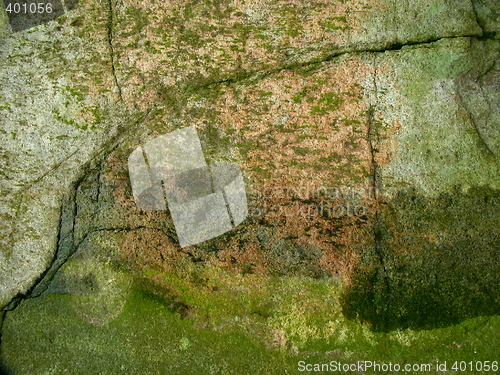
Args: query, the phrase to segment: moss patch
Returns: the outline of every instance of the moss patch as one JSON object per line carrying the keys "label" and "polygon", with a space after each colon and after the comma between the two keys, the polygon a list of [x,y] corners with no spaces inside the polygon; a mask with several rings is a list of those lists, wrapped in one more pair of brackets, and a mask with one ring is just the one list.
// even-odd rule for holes
{"label": "moss patch", "polygon": [[364,360],[418,363],[432,363],[457,360],[476,360],[480,358],[493,358],[500,343],[497,333],[500,326],[499,317],[470,319],[452,327],[425,331],[399,330],[390,333],[372,332],[364,325],[346,320],[340,311],[339,298],[341,289],[335,280],[315,280],[303,277],[262,279],[254,276],[235,277],[214,268],[209,273],[199,274],[199,280],[164,275],[163,281],[176,289],[179,297],[189,303],[190,308],[188,314],[178,314],[153,287],[146,293],[143,286],[131,292],[119,317],[105,325],[93,325],[74,312],[73,303],[78,296],[54,294],[25,301],[13,312],[7,313],[4,327],[2,351],[3,359],[16,374],[50,373],[61,374],[67,372],[74,374],[102,373],[113,374],[125,373],[130,374],[158,373],[173,374],[269,374],[297,373],[297,362],[304,359],[308,363],[338,361],[343,363]]}

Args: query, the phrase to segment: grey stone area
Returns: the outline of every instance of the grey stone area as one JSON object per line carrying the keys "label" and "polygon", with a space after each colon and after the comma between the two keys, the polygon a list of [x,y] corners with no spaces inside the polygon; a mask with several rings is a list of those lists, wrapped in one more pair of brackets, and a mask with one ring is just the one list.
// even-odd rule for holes
{"label": "grey stone area", "polygon": [[[5,35],[2,39],[1,57],[1,91],[2,180],[1,277],[1,304],[5,305],[16,295],[25,293],[51,262],[57,247],[61,201],[69,195],[90,161],[114,147],[118,136],[122,136],[127,125],[137,122],[139,117],[127,113],[117,100],[116,89],[111,80],[110,56],[104,29],[80,36],[71,23],[82,18],[76,11],[64,23],[52,22],[23,32]],[[91,93],[96,83],[101,93]],[[102,91],[108,85],[110,90]]]}
{"label": "grey stone area", "polygon": [[499,133],[497,104],[498,87],[495,83],[500,73],[497,68],[499,42],[495,40],[486,41],[462,38],[451,40],[444,40],[427,45],[429,48],[405,48],[400,52],[378,57],[379,66],[389,65],[391,69],[379,69],[375,83],[379,92],[376,99],[384,119],[402,125],[398,130],[398,147],[391,148],[392,139],[380,139],[381,144],[387,143],[386,149],[390,149],[392,160],[380,169],[388,189],[393,185],[395,191],[407,184],[424,192],[429,196],[436,196],[443,192],[450,192],[457,186],[469,187],[474,185],[485,186],[495,189],[499,188],[498,152],[496,141]]}

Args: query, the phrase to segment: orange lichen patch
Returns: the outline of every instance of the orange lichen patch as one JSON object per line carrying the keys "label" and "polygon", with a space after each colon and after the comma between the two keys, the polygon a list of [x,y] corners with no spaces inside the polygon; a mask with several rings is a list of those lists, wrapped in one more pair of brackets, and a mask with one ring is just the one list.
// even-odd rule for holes
{"label": "orange lichen patch", "polygon": [[116,151],[108,157],[106,165],[106,182],[111,187],[113,194],[115,203],[111,209],[113,214],[125,222],[127,227],[133,229],[140,227],[159,228],[165,228],[169,220],[166,211],[159,211],[141,210],[134,201],[128,173],[127,155],[120,151]]}
{"label": "orange lichen patch", "polygon": [[212,257],[208,261],[209,264],[213,264],[221,267],[226,268],[238,273],[247,273],[263,275],[269,274],[268,263],[263,254],[262,247],[256,239],[252,239],[248,242],[242,243],[233,238],[225,247],[218,251],[217,255]]}
{"label": "orange lichen patch", "polygon": [[367,228],[377,202],[370,188],[372,183],[374,142],[370,142],[370,126],[383,120],[373,109],[373,99],[368,97],[373,91],[374,73],[373,59],[362,55],[342,57],[339,62],[323,64],[318,70],[304,74],[288,70],[245,85],[222,85],[219,95],[214,99],[193,98],[180,111],[179,120],[196,124],[208,161],[217,161],[220,136],[224,139],[247,179],[247,192],[250,208],[249,217],[239,229],[201,245],[176,250],[171,236],[167,247],[159,244],[167,237],[164,231],[168,220],[172,234],[171,220],[166,212],[143,212],[137,209],[133,200],[126,170],[126,155],[117,151],[109,160],[115,198],[122,213],[134,225],[147,226],[153,230],[147,235],[152,238],[141,242],[132,236],[122,243],[127,254],[132,254],[144,247],[144,255],[134,255],[140,267],[158,267],[169,270],[178,266],[181,258],[225,268],[235,273],[267,275],[277,273],[316,275],[329,274],[348,279],[364,245],[368,247],[373,235]]}
{"label": "orange lichen patch", "polygon": [[[321,261],[321,265],[331,274],[340,277],[344,283],[349,284],[349,281],[356,268],[360,260],[360,255],[364,250],[373,246],[374,239],[370,222],[366,219],[359,218],[339,228],[339,233],[336,239],[338,242],[337,247],[332,251],[323,253]],[[374,212],[374,208],[367,213],[367,218],[370,218]]]}
{"label": "orange lichen patch", "polygon": [[[253,274],[265,276],[276,273],[283,274],[289,268],[282,269],[281,264],[292,264],[290,274],[302,274],[310,275],[331,274],[345,278],[349,275],[356,260],[358,248],[356,234],[365,223],[366,219],[360,216],[365,214],[369,207],[357,212],[348,207],[350,198],[357,199],[352,205],[362,202],[363,194],[353,193],[347,188],[337,191],[323,189],[318,181],[294,188],[285,189],[276,183],[261,193],[258,202],[265,205],[260,207],[260,217],[250,216],[238,230],[210,241],[208,252],[196,246],[181,249],[172,237],[172,228],[169,234],[165,232],[171,219],[166,212],[156,211],[141,211],[136,206],[131,193],[127,174],[123,172],[126,165],[124,156],[117,150],[108,160],[109,170],[106,174],[106,183],[112,186],[116,205],[109,210],[126,222],[129,228],[122,233],[120,244],[125,263],[139,270],[152,270],[156,272],[177,272],[187,260],[223,268],[237,274]],[[269,228],[267,240],[260,238],[258,233],[262,226],[261,219],[265,220],[265,228]]]}
{"label": "orange lichen patch", "polygon": [[[254,183],[249,190],[252,216],[263,218],[272,228],[275,241],[288,238],[301,238],[321,252],[321,256],[337,264],[341,261],[336,256],[338,246],[350,247],[349,232],[357,230],[355,222],[368,211],[373,202],[370,196],[363,195],[354,200],[348,197],[331,196],[324,193],[341,186],[352,188],[364,185],[372,166],[370,144],[368,140],[368,119],[369,101],[364,96],[364,82],[372,81],[373,67],[370,62],[354,57],[338,65],[325,66],[313,74],[304,76],[290,71],[284,71],[275,76],[264,79],[253,85],[229,87],[217,102],[219,126],[227,132],[240,153],[241,164]],[[348,226],[344,231],[337,230],[344,225]],[[333,273],[337,266],[329,266]]]}
{"label": "orange lichen patch", "polygon": [[327,40],[331,43],[341,44],[343,40],[342,35],[349,33],[357,19],[362,19],[367,10],[368,1],[350,2],[333,1],[329,2],[321,1],[311,3],[303,1],[268,1],[256,0],[248,1],[234,0],[230,5],[241,12],[248,23],[266,25],[265,34],[274,36],[271,43],[288,47],[300,49],[306,44],[316,43],[322,45]]}
{"label": "orange lichen patch", "polygon": [[[218,79],[240,71],[261,71],[295,62],[323,58],[337,48],[341,47],[362,35],[362,25],[368,14],[373,11],[374,1],[364,0],[347,2],[323,0],[313,2],[293,1],[257,0],[253,1],[201,2],[184,1],[168,2],[156,0],[138,2],[125,2],[115,16],[115,21],[113,46],[115,51],[116,70],[120,80],[127,89],[123,94],[128,102],[134,102],[134,94],[156,88],[160,85],[183,81],[198,77]],[[144,100],[136,101],[135,105],[144,106]],[[142,77],[141,82],[131,77]]]}
{"label": "orange lichen patch", "polygon": [[301,185],[312,178],[321,181],[348,181],[354,178],[363,178],[361,170],[369,170],[369,147],[366,137],[367,132],[366,124],[368,104],[364,97],[361,83],[370,72],[370,66],[355,58],[339,66],[329,66],[306,78],[290,71],[284,71],[278,76],[274,76],[247,87],[238,87],[227,90],[216,105],[220,113],[221,127],[232,131],[234,143],[238,145],[248,171],[254,181],[265,184],[266,180],[273,180],[273,183]]}
{"label": "orange lichen patch", "polygon": [[113,184],[113,189],[115,201],[121,206],[131,209],[135,208],[136,206],[132,195],[128,173],[126,169],[126,160],[123,154],[118,152],[115,152],[108,157],[107,164],[109,170],[106,176],[109,182]]}
{"label": "orange lichen patch", "polygon": [[124,234],[120,245],[123,251],[124,259],[129,263],[140,268],[153,268],[165,271],[170,271],[174,268],[176,260],[181,258],[179,246],[173,243],[170,238],[159,230],[143,229],[137,229]]}

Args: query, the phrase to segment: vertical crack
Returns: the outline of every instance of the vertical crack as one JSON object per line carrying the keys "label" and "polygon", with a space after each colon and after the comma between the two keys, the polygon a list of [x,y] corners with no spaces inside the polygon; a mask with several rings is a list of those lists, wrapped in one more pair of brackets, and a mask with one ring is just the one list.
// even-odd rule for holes
{"label": "vertical crack", "polygon": [[97,176],[97,185],[96,202],[96,203],[98,207],[101,199],[101,173],[102,169],[100,165],[99,168]]}
{"label": "vertical crack", "polygon": [[459,99],[461,105],[464,110],[466,115],[473,127],[481,143],[485,148],[490,155],[496,156],[496,155],[490,147],[482,134],[478,125],[474,118],[474,117],[467,106],[462,95],[461,94],[459,88],[456,92]]}
{"label": "vertical crack", "polygon": [[[145,122],[149,115],[153,112],[151,108],[134,120],[131,126],[120,126],[115,134],[111,134],[108,142],[102,147],[103,151],[98,152],[94,157],[82,166],[82,171],[80,176],[72,185],[69,192],[62,200],[59,207],[59,221],[57,230],[56,245],[52,259],[46,269],[37,279],[29,290],[14,297],[7,306],[0,310],[0,314],[4,311],[12,311],[21,303],[23,299],[41,296],[45,291],[55,275],[64,264],[77,250],[87,237],[93,231],[88,231],[83,235],[79,237],[77,231],[77,219],[79,215],[79,210],[77,198],[80,187],[90,172],[97,170],[99,172],[99,176],[97,180],[96,195],[96,204],[101,200],[102,191],[100,190],[101,172],[101,162],[112,152],[117,148],[120,141],[127,138],[141,123]],[[43,175],[31,183],[31,185],[24,189],[28,189],[36,182],[40,180],[50,172],[48,172]],[[50,170],[55,171],[64,161],[64,160]],[[77,150],[65,159],[66,160],[77,152]],[[21,193],[20,200],[24,196]]]}
{"label": "vertical crack", "polygon": [[76,195],[80,182],[77,182],[67,201],[61,203],[57,241],[57,248],[55,252],[50,266],[41,276],[29,293],[27,293],[28,298],[34,298],[42,295],[49,285],[53,277],[74,252],[74,242],[75,224],[77,209]]}
{"label": "vertical crack", "polygon": [[379,167],[376,159],[376,155],[379,151],[380,136],[375,119],[375,110],[377,106],[378,98],[377,76],[376,57],[375,57],[373,62],[374,66],[373,83],[375,99],[375,104],[370,104],[368,112],[368,138],[370,150],[370,157],[372,182],[371,186],[373,193],[373,197],[375,200],[377,208],[380,200],[379,193],[380,182]]}
{"label": "vertical crack", "polygon": [[113,37],[114,37],[113,33],[114,15],[113,0],[108,0],[108,14],[107,33],[108,45],[110,50],[110,54],[111,68],[114,81],[118,91],[119,100],[123,101],[122,92],[121,88],[119,84],[116,72],[115,65],[115,53],[113,43]]}
{"label": "vertical crack", "polygon": [[486,34],[484,26],[481,21],[479,16],[478,11],[476,7],[476,1],[474,0],[470,0],[471,4],[472,10],[473,11],[476,23],[479,27],[481,30],[481,37],[486,36]]}
{"label": "vertical crack", "polygon": [[376,121],[375,112],[377,106],[378,100],[377,73],[376,57],[375,55],[373,63],[374,68],[373,83],[375,99],[375,103],[369,106],[367,123],[368,129],[368,137],[370,152],[371,174],[372,178],[371,185],[371,189],[373,192],[373,198],[375,201],[375,214],[373,224],[374,250],[382,268],[384,281],[387,292],[390,294],[391,290],[391,286],[386,264],[381,245],[382,229],[380,214],[381,197],[380,195],[381,183],[380,168],[377,161],[377,153],[379,152],[380,144],[380,136],[379,129],[380,123]]}

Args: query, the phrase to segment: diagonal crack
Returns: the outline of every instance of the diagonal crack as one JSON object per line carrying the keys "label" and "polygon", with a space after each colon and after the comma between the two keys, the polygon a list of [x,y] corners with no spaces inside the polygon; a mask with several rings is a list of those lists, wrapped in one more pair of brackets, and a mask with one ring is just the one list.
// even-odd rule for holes
{"label": "diagonal crack", "polygon": [[480,96],[485,100],[488,107],[489,118],[491,118],[492,109],[490,100],[487,94],[485,95],[483,86],[481,82],[487,75],[495,70],[499,61],[498,58],[494,58],[492,62],[487,65],[482,71],[472,73],[468,71],[457,84],[455,92],[457,96],[459,105],[461,106],[474,129],[481,143],[486,149],[489,154],[496,156],[496,154],[487,141],[478,123],[478,119],[476,119],[473,113],[471,104],[468,104],[466,95],[464,98],[464,93],[466,94],[467,87],[466,89],[467,82],[475,87],[473,89],[477,89],[481,92],[476,94],[476,96]]}
{"label": "diagonal crack", "polygon": [[499,59],[495,59],[489,66],[489,67],[485,69],[485,71],[478,75],[478,76],[475,80],[475,82],[478,82],[490,73],[496,70],[496,66],[500,61]]}
{"label": "diagonal crack", "polygon": [[59,270],[79,249],[87,240],[92,235],[97,233],[108,232],[116,233],[123,232],[132,232],[144,229],[152,230],[164,233],[163,229],[145,226],[139,226],[135,227],[124,227],[102,228],[93,229],[86,233],[78,242],[73,244],[63,255],[59,250],[55,256],[51,266],[41,277],[39,281],[32,290],[25,298],[36,298],[42,296]]}
{"label": "diagonal crack", "polygon": [[486,35],[484,27],[480,19],[477,8],[476,7],[475,0],[470,0],[472,10],[477,24],[481,30],[482,34],[481,37],[483,37]]}
{"label": "diagonal crack", "polygon": [[479,35],[463,35],[459,36],[453,36],[434,38],[416,41],[409,41],[402,43],[387,43],[383,45],[370,47],[354,47],[349,46],[332,52],[321,57],[308,61],[285,64],[275,68],[262,71],[260,70],[246,71],[234,73],[224,78],[207,82],[189,87],[189,89],[200,89],[222,84],[226,84],[237,83],[246,80],[258,80],[266,78],[270,76],[278,74],[284,70],[297,70],[303,68],[313,68],[327,62],[332,61],[341,56],[349,54],[376,53],[383,53],[391,51],[397,51],[401,50],[405,47],[412,46],[422,46],[427,47],[434,43],[444,40],[448,40],[466,38],[483,38]]}
{"label": "diagonal crack", "polygon": [[[76,182],[66,203],[60,205],[59,224],[57,239],[56,243],[57,248],[53,255],[50,265],[40,276],[32,288],[26,295],[31,296],[39,296],[46,288],[49,284],[51,280],[57,272],[73,253],[72,249],[74,244],[74,238],[75,220],[77,213],[77,205],[76,198],[78,187],[84,179],[83,177],[78,181]],[[71,228],[65,228],[65,223],[71,223]]]}
{"label": "diagonal crack", "polygon": [[[24,293],[18,293],[4,309],[10,311],[15,309],[23,299],[40,295],[49,284],[54,275],[71,256],[89,233],[75,245],[74,231],[76,224],[76,218],[78,209],[76,198],[78,188],[84,181],[87,175],[98,168],[101,162],[105,157],[118,148],[121,140],[126,139],[137,129],[139,124],[147,120],[153,109],[149,109],[137,118],[128,126],[119,126],[117,130],[96,154],[83,166],[78,179],[74,182],[69,194],[66,198],[66,203],[61,201],[59,211],[59,224],[56,242],[56,247],[51,261],[43,273],[33,282],[33,286]],[[71,222],[71,228],[63,230],[63,224],[67,222]],[[61,253],[61,244],[66,244],[67,248]]]}
{"label": "diagonal crack", "polygon": [[495,31],[487,31],[487,27],[481,17],[479,13],[478,8],[476,5],[480,6],[481,1],[475,0],[471,0],[471,4],[474,14],[477,25],[478,25],[482,32],[482,35],[478,37],[478,39],[483,40],[493,39],[497,36],[497,32]]}
{"label": "diagonal crack", "polygon": [[460,103],[473,127],[481,142],[488,152],[490,154],[495,156],[496,155],[490,147],[482,134],[478,125],[474,118],[474,117],[465,103],[465,102],[462,95],[458,89],[457,91],[457,95],[459,99]]}

